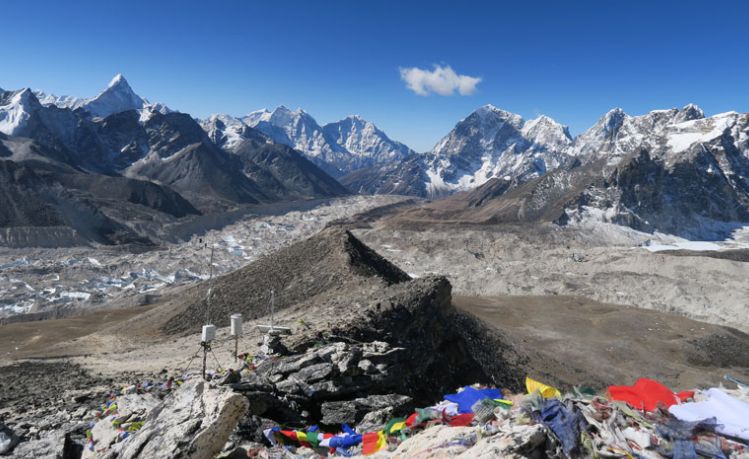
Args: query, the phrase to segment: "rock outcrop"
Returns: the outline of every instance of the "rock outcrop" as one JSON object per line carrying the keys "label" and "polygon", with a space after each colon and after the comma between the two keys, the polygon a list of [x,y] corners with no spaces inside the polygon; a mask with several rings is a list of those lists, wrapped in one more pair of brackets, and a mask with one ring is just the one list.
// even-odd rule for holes
{"label": "rock outcrop", "polygon": [[202,380],[195,380],[186,384],[150,411],[144,422],[144,427],[127,441],[117,444],[102,457],[127,459],[156,457],[163,458],[211,459],[221,451],[230,435],[250,406],[246,398],[227,389],[214,387]]}
{"label": "rock outcrop", "polygon": [[414,407],[410,397],[396,394],[388,395],[373,395],[368,397],[345,401],[326,402],[321,405],[322,417],[322,423],[330,425],[345,424],[360,425],[367,417],[367,424],[383,424],[392,417],[410,414]]}

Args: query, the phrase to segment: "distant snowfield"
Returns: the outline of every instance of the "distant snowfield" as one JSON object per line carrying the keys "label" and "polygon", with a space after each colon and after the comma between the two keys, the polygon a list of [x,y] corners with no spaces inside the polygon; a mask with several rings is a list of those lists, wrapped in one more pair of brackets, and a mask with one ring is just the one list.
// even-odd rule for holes
{"label": "distant snowfield", "polygon": [[650,252],[656,252],[672,250],[715,251],[737,249],[749,249],[749,226],[738,227],[738,223],[728,223],[705,220],[704,225],[708,234],[718,231],[724,233],[730,233],[730,237],[720,240],[691,240],[660,232],[650,233],[639,231],[632,228],[610,222],[615,215],[614,209],[602,209],[585,206],[582,212],[572,212],[567,214],[571,217],[571,221],[567,226],[579,231],[582,237],[615,246],[629,246],[636,249],[644,249]]}
{"label": "distant snowfield", "polygon": [[736,249],[749,249],[749,226],[745,226],[734,231],[731,237],[721,241],[693,241],[670,237],[677,240],[668,243],[658,242],[651,242],[643,245],[642,247],[651,252],[656,252],[674,250],[709,251],[716,251]]}
{"label": "distant snowfield", "polygon": [[682,242],[678,242],[673,244],[659,244],[657,243],[644,246],[645,249],[651,252],[656,252],[672,250],[677,250],[708,251],[716,251],[724,248],[720,243],[704,241],[686,241]]}

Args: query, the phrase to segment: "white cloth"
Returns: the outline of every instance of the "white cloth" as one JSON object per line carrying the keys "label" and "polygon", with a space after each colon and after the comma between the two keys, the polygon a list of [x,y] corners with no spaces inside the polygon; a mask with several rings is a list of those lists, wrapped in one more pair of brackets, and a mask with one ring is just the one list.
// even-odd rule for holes
{"label": "white cloth", "polygon": [[720,425],[716,430],[722,434],[739,438],[749,441],[749,404],[729,395],[717,388],[712,388],[702,394],[707,398],[702,401],[670,406],[669,410],[677,419],[692,422],[715,417]]}
{"label": "white cloth", "polygon": [[458,408],[459,408],[457,403],[452,402],[444,400],[429,408],[435,409],[441,413],[443,412],[447,416],[455,416],[459,414]]}

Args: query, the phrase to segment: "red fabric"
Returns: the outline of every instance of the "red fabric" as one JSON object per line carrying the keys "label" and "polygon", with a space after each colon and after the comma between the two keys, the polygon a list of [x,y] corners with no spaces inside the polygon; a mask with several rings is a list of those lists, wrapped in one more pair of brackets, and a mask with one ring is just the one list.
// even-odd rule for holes
{"label": "red fabric", "polygon": [[695,392],[693,391],[683,391],[676,394],[676,395],[679,399],[681,402],[685,402],[689,400],[694,398]]}
{"label": "red fabric", "polygon": [[410,427],[414,425],[415,422],[418,415],[417,413],[414,413],[408,417],[406,421],[405,420],[406,425]]}
{"label": "red fabric", "polygon": [[378,444],[379,440],[379,436],[378,432],[369,432],[362,435],[362,453],[365,455],[370,455],[375,453],[380,449]]}
{"label": "red fabric", "polygon": [[608,391],[612,400],[624,401],[635,408],[647,411],[652,411],[661,406],[667,408],[678,403],[679,399],[670,389],[657,381],[644,378],[640,378],[633,386],[609,386]]}
{"label": "red fabric", "polygon": [[450,419],[448,423],[449,426],[457,427],[462,426],[470,426],[473,420],[473,413],[462,413],[464,414],[459,414]]}

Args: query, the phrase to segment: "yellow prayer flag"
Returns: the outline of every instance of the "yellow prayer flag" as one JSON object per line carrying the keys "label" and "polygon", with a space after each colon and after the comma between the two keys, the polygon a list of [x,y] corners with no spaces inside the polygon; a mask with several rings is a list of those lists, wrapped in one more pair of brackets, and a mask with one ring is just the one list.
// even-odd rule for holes
{"label": "yellow prayer flag", "polygon": [[406,423],[404,422],[397,422],[399,423],[394,423],[391,427],[389,433],[391,433],[391,434],[399,431],[406,427]]}
{"label": "yellow prayer flag", "polygon": [[528,393],[531,394],[537,391],[545,398],[561,398],[561,394],[559,390],[552,386],[547,385],[533,379],[529,377],[526,377],[526,388]]}

